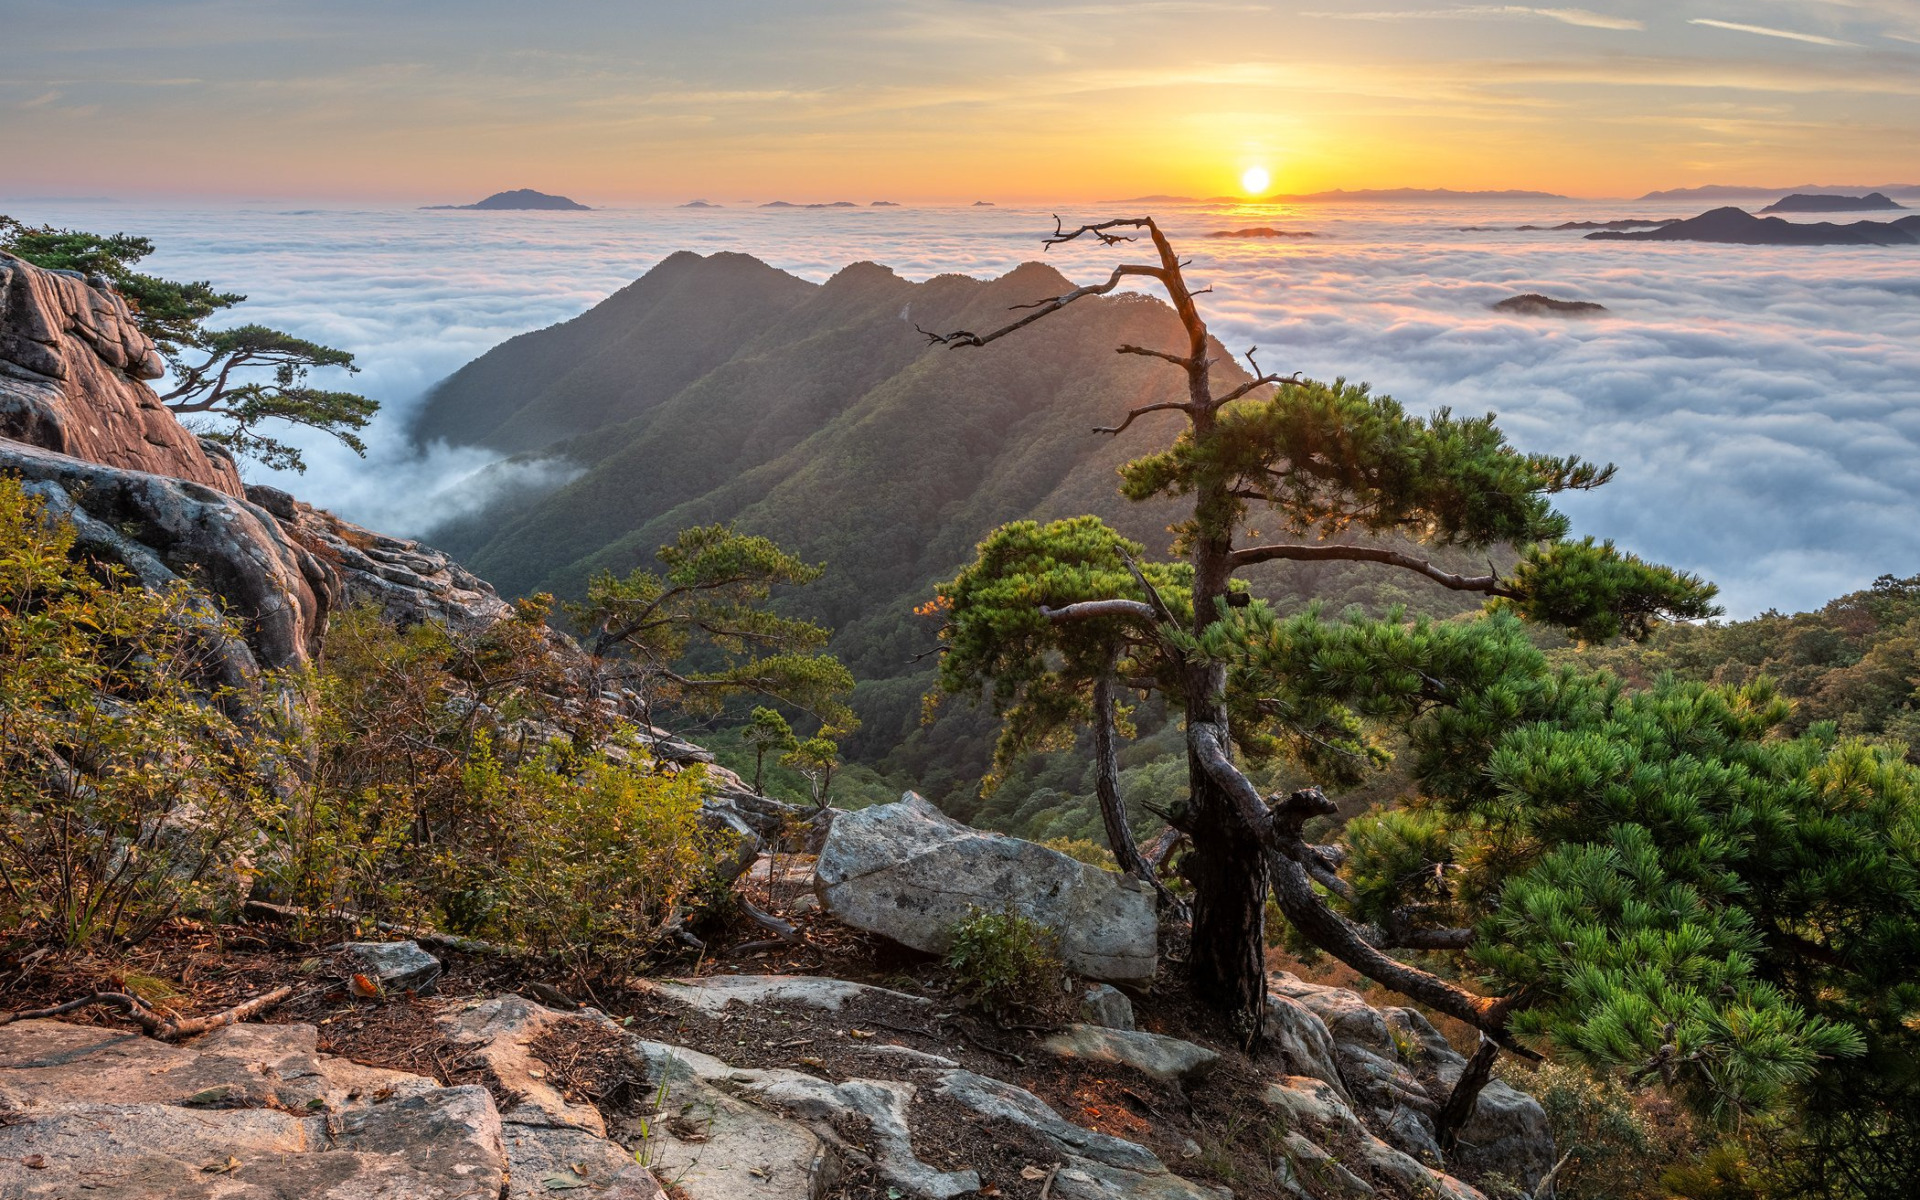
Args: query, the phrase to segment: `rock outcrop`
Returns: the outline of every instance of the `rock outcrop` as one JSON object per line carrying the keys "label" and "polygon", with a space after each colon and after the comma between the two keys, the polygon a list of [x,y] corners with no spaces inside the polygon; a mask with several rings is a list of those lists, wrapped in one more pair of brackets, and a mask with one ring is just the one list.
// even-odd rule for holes
{"label": "rock outcrop", "polygon": [[1532,316],[1557,316],[1568,317],[1597,316],[1608,311],[1602,304],[1586,301],[1570,301],[1558,299],[1535,293],[1525,293],[1504,299],[1491,306],[1494,311],[1515,315]]}
{"label": "rock outcrop", "polygon": [[[1375,1008],[1351,990],[1308,983],[1281,971],[1270,979],[1269,1025],[1277,1027],[1295,1076],[1278,1082],[1267,1098],[1276,1109],[1297,1117],[1311,1116],[1335,1142],[1357,1127],[1424,1169],[1441,1160],[1432,1122],[1467,1062],[1416,1009],[1395,1007]],[[1496,1079],[1482,1089],[1473,1115],[1461,1130],[1452,1166],[1473,1176],[1498,1176],[1530,1191],[1554,1164],[1554,1144],[1540,1103]],[[1404,1173],[1406,1166],[1376,1149],[1368,1154]]]}
{"label": "rock outcrop", "polygon": [[1151,977],[1157,962],[1157,922],[1154,893],[1136,881],[1083,863],[1032,842],[976,830],[953,820],[911,791],[899,801],[837,816],[823,844],[816,867],[815,890],[824,909],[842,921],[923,951],[942,953],[950,946],[953,926],[976,909],[996,911],[1006,907],[1058,933],[1063,960],[1071,970],[1095,980],[1133,980]]}
{"label": "rock outcrop", "polygon": [[373,603],[388,620],[404,625],[431,618],[460,633],[482,629],[512,614],[512,606],[490,586],[442,552],[418,541],[377,533],[298,500],[282,490],[264,485],[249,485],[244,492],[249,501],[273,515],[287,536],[328,568],[338,580],[338,597],[341,604]]}
{"label": "rock outcrop", "polygon": [[339,589],[339,577],[292,540],[270,513],[213,487],[181,478],[105,465],[25,443],[0,439],[0,473],[16,475],[45,502],[49,514],[73,524],[80,547],[96,558],[122,566],[145,586],[161,590],[185,579],[204,591],[239,629],[242,642],[220,638],[209,662],[219,683],[237,687],[260,670],[304,664],[318,649],[328,612]]}
{"label": "rock outcrop", "polygon": [[217,1030],[185,1046],[173,1046],[125,1031],[38,1020],[0,1027],[0,1195],[19,1200],[54,1200],[83,1195],[108,1200],[185,1200],[293,1196],[325,1200],[495,1200],[507,1184],[507,1160],[498,1113],[486,1089],[478,1086],[441,1087],[418,1076],[362,1066],[317,1052],[317,1031],[310,1025],[239,1025]]}
{"label": "rock outcrop", "polygon": [[187,480],[238,498],[242,484],[230,458],[210,455],[142,381],[160,378],[166,369],[152,342],[137,328],[125,300],[102,279],[89,280],[75,272],[45,270],[0,251],[0,436],[107,466]]}

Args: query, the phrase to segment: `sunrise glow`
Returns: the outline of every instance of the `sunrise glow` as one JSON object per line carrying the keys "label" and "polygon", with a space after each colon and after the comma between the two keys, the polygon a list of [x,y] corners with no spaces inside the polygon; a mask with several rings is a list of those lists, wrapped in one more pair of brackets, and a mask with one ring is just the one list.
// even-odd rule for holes
{"label": "sunrise glow", "polygon": [[1240,180],[1242,189],[1247,195],[1256,197],[1264,195],[1271,185],[1271,173],[1263,166],[1256,165],[1247,168],[1242,174]]}

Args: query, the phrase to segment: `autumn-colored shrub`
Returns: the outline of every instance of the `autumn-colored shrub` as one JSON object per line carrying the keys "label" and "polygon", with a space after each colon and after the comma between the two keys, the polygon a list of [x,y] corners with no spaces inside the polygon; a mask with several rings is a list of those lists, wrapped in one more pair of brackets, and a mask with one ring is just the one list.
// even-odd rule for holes
{"label": "autumn-colored shrub", "polygon": [[42,501],[15,479],[0,479],[0,927],[68,946],[140,941],[176,912],[223,910],[245,894],[251,836],[277,806],[269,784],[279,765],[272,739],[243,736],[230,714],[252,698],[207,690],[205,657],[210,642],[235,636],[183,583],[163,592],[148,591],[125,574],[76,556],[73,528],[48,518]]}

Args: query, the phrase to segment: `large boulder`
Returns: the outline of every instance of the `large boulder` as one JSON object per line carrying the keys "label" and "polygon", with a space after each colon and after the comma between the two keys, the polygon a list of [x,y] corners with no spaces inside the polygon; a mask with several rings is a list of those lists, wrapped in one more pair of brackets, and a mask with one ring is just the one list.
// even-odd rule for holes
{"label": "large boulder", "polygon": [[953,820],[911,791],[899,801],[837,816],[825,840],[816,865],[816,892],[824,908],[845,923],[880,934],[919,950],[941,954],[950,946],[953,927],[976,909],[1014,911],[1058,933],[1067,967],[1094,980],[1137,980],[1153,975],[1157,955],[1157,919],[1153,892],[1130,878],[1095,868],[1032,842],[977,830]]}
{"label": "large boulder", "polygon": [[142,381],[162,377],[165,366],[151,341],[137,328],[125,300],[99,277],[90,280],[76,272],[45,270],[0,251],[0,436],[120,469],[185,479],[238,498],[242,485],[231,459],[209,454]]}
{"label": "large boulder", "polygon": [[288,538],[268,512],[213,487],[190,480],[102,464],[17,441],[0,439],[0,473],[15,474],[43,499],[50,514],[73,525],[81,548],[95,557],[124,567],[143,585],[162,590],[185,578],[216,600],[221,613],[237,625],[244,643],[221,648],[219,682],[234,685],[256,668],[272,669],[306,664],[317,653],[338,577]]}

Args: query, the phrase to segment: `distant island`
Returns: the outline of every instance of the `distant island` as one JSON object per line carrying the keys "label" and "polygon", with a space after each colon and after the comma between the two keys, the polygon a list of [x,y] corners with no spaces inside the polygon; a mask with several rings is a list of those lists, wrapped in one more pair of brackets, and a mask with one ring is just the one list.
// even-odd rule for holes
{"label": "distant island", "polygon": [[1233,230],[1225,230],[1210,232],[1205,237],[1217,239],[1251,239],[1260,238],[1297,239],[1318,237],[1316,233],[1308,231],[1283,230],[1265,226]]}
{"label": "distant island", "polygon": [[1502,300],[1490,306],[1495,311],[1516,315],[1537,316],[1590,316],[1607,312],[1603,305],[1591,302],[1562,300],[1535,293],[1525,293]]}
{"label": "distant island", "polygon": [[1762,213],[1809,213],[1902,210],[1906,208],[1879,191],[1862,196],[1798,193],[1787,196],[1759,211]]}
{"label": "distant island", "polygon": [[1810,246],[1815,245],[1891,245],[1920,244],[1920,214],[1890,222],[1861,221],[1843,225],[1828,222],[1794,223],[1778,217],[1760,217],[1736,207],[1722,207],[1661,228],[1631,232],[1603,231],[1585,235],[1590,240],[1687,241],[1750,245]]}
{"label": "distant island", "polygon": [[1869,187],[1854,185],[1827,185],[1805,184],[1794,187],[1764,187],[1736,185],[1705,185],[1696,187],[1653,191],[1639,197],[1640,201],[1736,199],[1761,196],[1776,197],[1791,193],[1832,194],[1876,191],[1892,195],[1920,197],[1920,184],[1886,184]]}
{"label": "distant island", "polygon": [[995,205],[991,202],[980,200],[974,202],[972,206],[975,207],[994,207]]}
{"label": "distant island", "polygon": [[694,208],[698,209],[717,208],[721,208],[725,206],[702,199],[696,199],[692,201],[676,206],[680,208]]}
{"label": "distant island", "polygon": [[523,211],[529,210],[550,211],[591,211],[590,207],[563,196],[547,194],[531,189],[517,189],[496,193],[474,204],[424,206],[424,210],[450,210]]}
{"label": "distant island", "polygon": [[1515,227],[1517,231],[1550,231],[1595,230],[1620,230],[1646,228],[1656,228],[1679,223],[1682,218],[1665,218],[1661,219],[1619,219],[1607,221],[1569,221],[1553,226],[1527,225]]}

